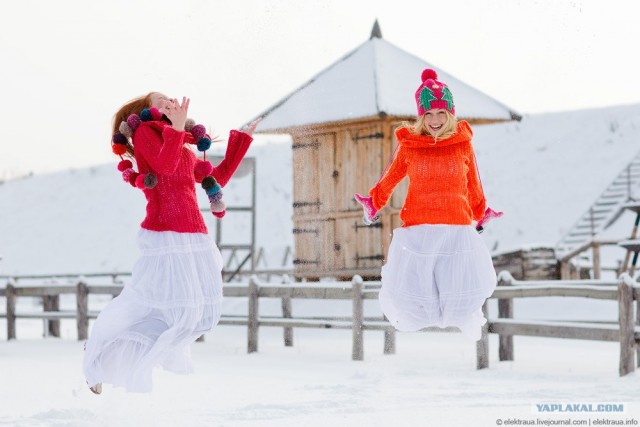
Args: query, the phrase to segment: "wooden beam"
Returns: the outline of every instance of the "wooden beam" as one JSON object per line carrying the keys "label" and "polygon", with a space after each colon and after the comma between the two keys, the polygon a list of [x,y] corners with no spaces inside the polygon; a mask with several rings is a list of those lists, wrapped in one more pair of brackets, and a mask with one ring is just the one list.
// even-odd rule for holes
{"label": "wooden beam", "polygon": [[619,330],[618,325],[613,326],[598,324],[580,324],[565,322],[519,321],[509,321],[505,320],[493,321],[489,321],[489,332],[505,335],[518,335],[559,338],[578,339],[615,342],[619,341]]}

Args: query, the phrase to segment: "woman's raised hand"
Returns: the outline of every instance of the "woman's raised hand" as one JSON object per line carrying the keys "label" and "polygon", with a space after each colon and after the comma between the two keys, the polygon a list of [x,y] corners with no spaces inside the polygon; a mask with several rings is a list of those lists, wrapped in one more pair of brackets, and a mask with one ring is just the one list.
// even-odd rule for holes
{"label": "woman's raised hand", "polygon": [[183,97],[182,99],[182,103],[178,103],[178,99],[171,99],[165,106],[161,111],[171,122],[174,129],[181,132],[184,131],[185,123],[187,119],[187,116],[190,100],[189,98]]}
{"label": "woman's raised hand", "polygon": [[241,128],[240,131],[250,136],[252,136],[255,130],[258,125],[262,120],[262,118],[259,118],[249,123]]}

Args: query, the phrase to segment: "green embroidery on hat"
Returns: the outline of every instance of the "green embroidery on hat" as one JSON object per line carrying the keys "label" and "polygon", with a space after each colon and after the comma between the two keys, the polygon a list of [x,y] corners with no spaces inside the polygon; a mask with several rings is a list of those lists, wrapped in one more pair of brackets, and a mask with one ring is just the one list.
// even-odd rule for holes
{"label": "green embroidery on hat", "polygon": [[454,106],[452,95],[448,87],[444,87],[443,92],[442,100],[446,101],[447,103],[448,110],[452,110]]}
{"label": "green embroidery on hat", "polygon": [[422,107],[426,110],[432,109],[430,105],[432,101],[436,101],[437,99],[431,89],[425,86],[422,90],[420,94],[420,103]]}

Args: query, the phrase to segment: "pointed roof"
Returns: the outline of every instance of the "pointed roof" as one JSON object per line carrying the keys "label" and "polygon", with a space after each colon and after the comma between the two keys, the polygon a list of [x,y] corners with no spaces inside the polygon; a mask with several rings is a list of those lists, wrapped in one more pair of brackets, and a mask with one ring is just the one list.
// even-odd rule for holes
{"label": "pointed roof", "polygon": [[390,116],[405,118],[416,117],[414,94],[418,86],[422,69],[433,68],[437,70],[439,79],[449,85],[456,103],[456,111],[459,118],[492,121],[520,120],[520,116],[512,109],[436,67],[382,39],[380,28],[374,25],[370,39],[316,75],[299,88],[259,115],[262,119],[255,132],[267,133],[282,132],[294,128],[323,123],[339,122],[366,118]]}
{"label": "pointed roof", "polygon": [[380,26],[378,20],[376,19],[372,28],[370,39],[374,38],[378,38],[382,39],[382,34]]}

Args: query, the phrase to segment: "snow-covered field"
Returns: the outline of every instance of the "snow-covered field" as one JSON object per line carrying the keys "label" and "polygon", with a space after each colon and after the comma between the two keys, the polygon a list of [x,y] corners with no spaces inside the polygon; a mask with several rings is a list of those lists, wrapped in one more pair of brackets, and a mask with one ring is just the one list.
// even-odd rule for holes
{"label": "snow-covered field", "polygon": [[[189,376],[179,376],[159,370],[155,374],[154,392],[146,395],[132,394],[106,386],[101,396],[92,395],[85,385],[81,373],[82,343],[71,339],[37,338],[38,324],[24,321],[19,332],[33,337],[10,342],[0,341],[0,425],[13,426],[242,426],[494,426],[516,420],[591,420],[632,420],[640,421],[640,378],[636,373],[620,378],[617,372],[618,344],[522,337],[515,337],[515,362],[499,362],[497,358],[497,336],[490,338],[490,369],[475,370],[475,346],[454,333],[428,333],[398,334],[396,355],[382,355],[382,332],[365,332],[365,361],[351,362],[351,331],[295,330],[294,347],[283,347],[281,328],[261,328],[258,353],[246,354],[246,330],[242,327],[219,327],[207,335],[205,342],[191,346],[197,373]],[[625,413],[537,413],[536,403],[582,404],[615,403],[624,405]]]}

